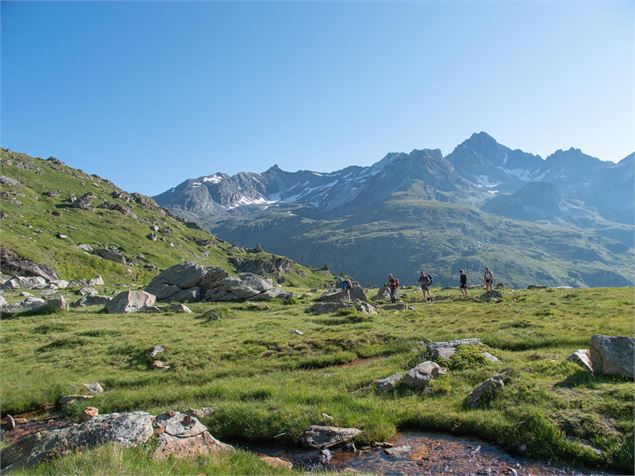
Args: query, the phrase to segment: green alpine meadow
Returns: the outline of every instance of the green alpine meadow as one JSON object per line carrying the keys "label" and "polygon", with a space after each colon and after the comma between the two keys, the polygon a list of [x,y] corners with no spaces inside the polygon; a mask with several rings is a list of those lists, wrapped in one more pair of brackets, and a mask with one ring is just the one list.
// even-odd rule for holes
{"label": "green alpine meadow", "polygon": [[258,476],[262,475],[475,476],[634,476],[635,470],[635,115],[633,38],[635,3],[621,0],[397,2],[379,1],[166,1],[47,2],[6,0],[0,8],[0,476]]}
{"label": "green alpine meadow", "polygon": [[[3,433],[3,453],[36,433],[62,431],[44,422],[53,422],[61,428],[85,425],[85,415],[94,409],[101,415],[143,411],[151,415],[206,408],[199,420],[213,437],[234,447],[233,451],[200,451],[192,459],[175,454],[166,459],[156,458],[156,437],[128,447],[106,439],[47,454],[30,464],[23,453],[9,470],[18,474],[273,474],[307,470],[304,465],[274,466],[262,459],[267,447],[302,448],[305,431],[313,425],[361,430],[354,440],[358,452],[408,431],[429,431],[480,439],[520,458],[591,470],[628,472],[633,463],[633,378],[590,370],[568,358],[579,349],[589,349],[592,335],[633,336],[633,288],[550,289],[519,290],[498,286],[491,294],[473,286],[463,298],[456,288],[430,287],[435,301],[425,302],[417,286],[401,286],[398,303],[392,304],[383,289],[352,288],[352,299],[342,299],[335,283],[342,280],[323,269],[312,269],[262,250],[245,250],[218,239],[194,225],[175,219],[144,196],[128,194],[107,181],[73,169],[52,158],[44,160],[2,150],[2,175],[14,180],[2,182],[2,223],[3,265],[18,268],[24,260],[55,270],[58,279],[40,289],[3,286],[1,413],[17,422],[14,430]],[[190,261],[234,275],[246,265],[269,278],[281,293],[266,300],[161,302],[135,310],[110,312],[106,299],[144,289],[162,269]],[[404,375],[424,361],[436,364],[443,372],[419,386],[400,382],[382,389],[377,382],[395,374]],[[470,404],[467,398],[476,386],[496,375],[505,375],[503,387]],[[434,344],[466,340],[449,353],[430,354]],[[31,307],[24,302],[39,298],[48,303],[61,295],[66,305]],[[84,384],[97,381],[103,391],[87,394]],[[79,208],[80,197],[91,194],[91,207]],[[347,467],[326,464],[321,470],[340,472]],[[90,286],[86,281],[98,276],[103,279]],[[104,248],[118,256],[96,254]],[[104,296],[105,302],[89,301]]]}

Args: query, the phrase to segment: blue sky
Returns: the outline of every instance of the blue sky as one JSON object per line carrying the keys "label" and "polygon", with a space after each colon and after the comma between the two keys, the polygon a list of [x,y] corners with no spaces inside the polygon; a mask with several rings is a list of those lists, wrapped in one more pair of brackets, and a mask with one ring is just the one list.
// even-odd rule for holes
{"label": "blue sky", "polygon": [[262,171],[277,162],[283,169],[333,170],[350,164],[369,165],[389,152],[438,147],[446,154],[473,132],[483,130],[510,147],[546,155],[559,148],[578,147],[605,160],[619,160],[634,150],[634,1],[563,2],[415,2],[411,3],[309,2],[159,2],[2,2],[2,146],[44,157],[54,155],[70,165],[109,178],[127,190],[156,194],[187,178],[217,172]]}

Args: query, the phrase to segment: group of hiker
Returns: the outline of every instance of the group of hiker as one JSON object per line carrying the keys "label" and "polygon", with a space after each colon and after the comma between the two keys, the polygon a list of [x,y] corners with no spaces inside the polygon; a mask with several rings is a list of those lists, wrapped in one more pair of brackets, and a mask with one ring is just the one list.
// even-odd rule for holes
{"label": "group of hiker", "polygon": [[[418,280],[419,287],[422,291],[425,302],[433,301],[433,296],[430,289],[433,281],[433,276],[421,270]],[[388,289],[391,302],[397,302],[400,285],[399,279],[392,274],[389,274],[387,283],[383,286]],[[351,295],[351,290],[356,284],[350,278],[346,277],[339,282],[339,287],[350,301]],[[492,291],[493,287],[493,271],[488,267],[484,267],[483,282],[486,292]],[[462,268],[459,272],[459,290],[463,296],[467,296],[468,286],[467,281],[467,274]]]}

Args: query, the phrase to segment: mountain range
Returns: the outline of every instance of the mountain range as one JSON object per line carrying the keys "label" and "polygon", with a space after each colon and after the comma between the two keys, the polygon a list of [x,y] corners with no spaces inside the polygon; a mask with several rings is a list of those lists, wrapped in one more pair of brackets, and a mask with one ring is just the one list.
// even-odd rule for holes
{"label": "mountain range", "polygon": [[404,282],[413,281],[421,268],[429,271],[442,283],[453,284],[460,268],[467,269],[475,281],[485,265],[494,266],[498,279],[512,286],[535,284],[582,286],[612,286],[632,284],[635,279],[633,260],[634,210],[633,153],[616,164],[589,156],[578,149],[558,150],[546,158],[502,145],[485,132],[475,133],[445,157],[439,149],[414,150],[409,153],[390,153],[370,167],[352,166],[329,173],[309,171],[286,172],[275,165],[262,173],[241,172],[232,176],[220,172],[186,181],[155,197],[156,202],[182,218],[195,221],[223,238],[245,246],[263,245],[267,249],[315,266],[327,264],[333,272],[347,272],[366,284],[380,284],[389,272],[400,273]]}

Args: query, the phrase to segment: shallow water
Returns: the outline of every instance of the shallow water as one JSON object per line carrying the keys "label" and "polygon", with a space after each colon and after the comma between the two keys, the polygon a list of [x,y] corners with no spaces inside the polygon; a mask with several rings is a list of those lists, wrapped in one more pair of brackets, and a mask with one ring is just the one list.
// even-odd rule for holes
{"label": "shallow water", "polygon": [[564,466],[555,466],[545,463],[513,456],[496,446],[476,439],[439,434],[409,431],[396,434],[389,442],[394,446],[390,448],[371,448],[354,452],[338,450],[332,450],[332,459],[327,463],[320,461],[320,451],[295,448],[271,447],[249,447],[253,451],[271,456],[276,456],[292,462],[295,467],[310,470],[350,470],[362,473],[373,473],[389,475],[520,475],[586,475],[607,473],[578,468],[574,469]]}

